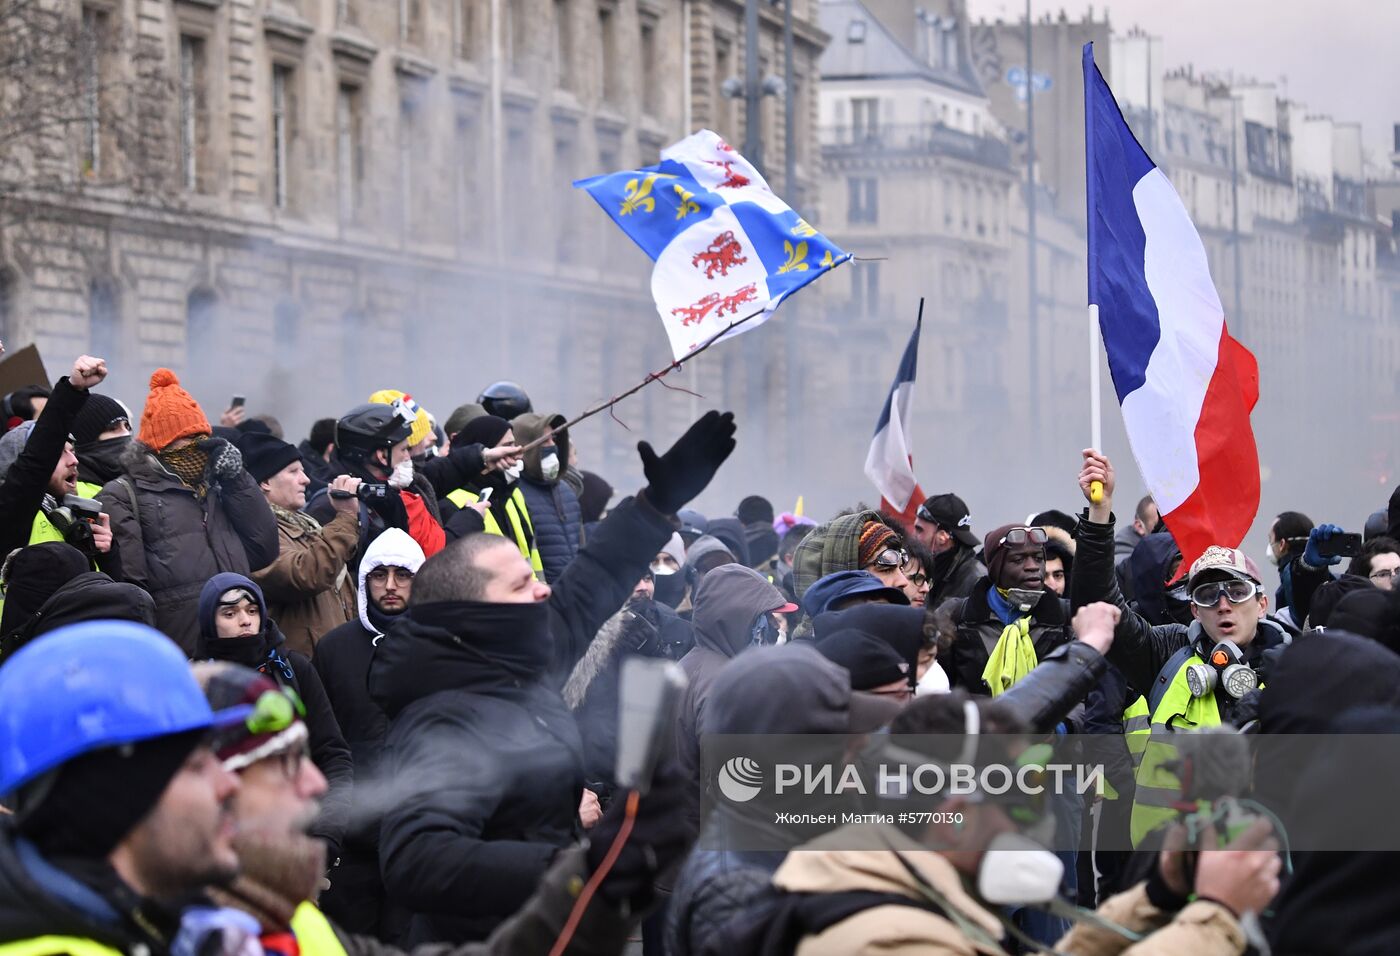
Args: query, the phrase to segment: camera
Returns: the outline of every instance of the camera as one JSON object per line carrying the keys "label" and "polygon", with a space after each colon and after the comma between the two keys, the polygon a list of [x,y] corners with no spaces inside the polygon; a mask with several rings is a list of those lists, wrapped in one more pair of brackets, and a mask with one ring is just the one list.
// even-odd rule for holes
{"label": "camera", "polygon": [[388,496],[389,486],[385,483],[367,483],[361,482],[353,496],[347,492],[332,488],[329,493],[332,498],[341,499],[347,499],[351,497],[355,497],[363,501],[374,499],[382,499]]}
{"label": "camera", "polygon": [[91,526],[102,513],[102,504],[95,500],[69,494],[64,496],[59,507],[49,512],[47,516],[50,522],[63,536],[64,541],[80,551],[91,560],[96,560],[98,553]]}

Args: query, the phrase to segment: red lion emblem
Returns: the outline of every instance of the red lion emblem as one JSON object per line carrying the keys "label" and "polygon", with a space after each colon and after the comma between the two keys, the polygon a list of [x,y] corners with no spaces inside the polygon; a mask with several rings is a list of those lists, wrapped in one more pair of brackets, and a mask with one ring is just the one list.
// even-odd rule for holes
{"label": "red lion emblem", "polygon": [[716,147],[720,151],[732,153],[734,152],[734,148],[722,139],[717,142]]}
{"label": "red lion emblem", "polygon": [[734,171],[732,161],[719,162],[715,161],[706,161],[711,165],[719,166],[726,177],[718,186],[718,188],[739,188],[750,185],[750,180],[745,176]]}
{"label": "red lion emblem", "polygon": [[725,231],[714,239],[705,251],[695,254],[692,259],[692,266],[699,268],[702,262],[705,264],[705,275],[707,279],[713,279],[717,270],[720,275],[727,276],[729,268],[747,262],[748,258],[742,255],[742,246],[736,239],[732,231]]}
{"label": "red lion emblem", "polygon": [[673,315],[681,315],[683,326],[700,323],[713,311],[716,317],[724,316],[726,310],[732,315],[737,315],[740,304],[756,300],[756,283],[751,283],[726,296],[722,296],[718,293],[710,293],[688,307],[682,307],[671,310]]}

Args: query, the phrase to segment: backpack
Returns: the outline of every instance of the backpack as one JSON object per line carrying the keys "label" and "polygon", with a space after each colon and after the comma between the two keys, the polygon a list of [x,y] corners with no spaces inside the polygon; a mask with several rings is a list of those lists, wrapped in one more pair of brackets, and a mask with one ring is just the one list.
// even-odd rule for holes
{"label": "backpack", "polygon": [[901,894],[870,891],[851,891],[836,893],[792,893],[771,887],[738,915],[717,929],[706,942],[698,956],[790,956],[805,937],[817,935],[856,914],[878,906],[895,905],[919,908],[940,915],[946,915],[942,908],[927,900],[915,899]]}

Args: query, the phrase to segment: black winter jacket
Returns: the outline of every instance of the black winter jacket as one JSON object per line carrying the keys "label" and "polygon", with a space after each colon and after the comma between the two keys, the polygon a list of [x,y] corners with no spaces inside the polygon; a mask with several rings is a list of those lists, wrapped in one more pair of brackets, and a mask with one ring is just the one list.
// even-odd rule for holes
{"label": "black winter jacket", "polygon": [[[121,549],[123,579],[147,589],[156,602],[158,628],[177,642],[187,655],[192,655],[199,635],[197,612],[200,591],[207,580],[221,571],[246,575],[275,561],[280,550],[276,519],[260,489],[245,470],[228,482],[209,477],[208,489],[202,500],[162,465],[146,446],[134,441],[124,458],[126,477],[106,484],[98,496],[110,518],[115,542]],[[130,495],[129,480],[136,493],[135,508]]]}
{"label": "black winter jacket", "polygon": [[925,605],[935,609],[950,599],[969,597],[978,582],[988,574],[986,568],[977,558],[973,548],[958,543],[952,551],[936,556],[932,573],[941,576],[932,583]]}
{"label": "black winter jacket", "polygon": [[155,627],[157,610],[149,594],[135,585],[113,581],[107,574],[100,572],[84,572],[60,587],[34,612],[4,635],[0,650],[0,661],[34,638],[66,625],[97,619],[108,619],[136,621]]}
{"label": "black winter jacket", "polygon": [[[1193,640],[1209,641],[1196,623],[1191,626],[1171,623],[1154,626],[1130,607],[1121,594],[1114,569],[1114,521],[1099,525],[1086,519],[1081,520],[1078,531],[1074,573],[1071,583],[1071,606],[1075,609],[1099,601],[1115,604],[1122,612],[1107,659],[1119,669],[1129,685],[1142,694],[1152,686],[1161,670],[1174,654]],[[1258,672],[1261,682],[1266,682],[1271,662],[1278,655],[1265,653],[1289,644],[1290,637],[1281,627],[1262,618],[1255,638],[1244,649],[1244,661]],[[1218,689],[1217,698],[1223,719],[1230,721],[1235,715],[1235,700]]]}
{"label": "black winter jacket", "polygon": [[[982,676],[992,652],[1006,626],[990,606],[988,594],[992,586],[990,579],[984,576],[974,587],[968,597],[951,599],[941,606],[956,625],[956,631],[947,666],[953,686],[965,688],[969,693],[985,695],[991,693]],[[1070,641],[1072,636],[1068,603],[1048,589],[1031,612],[1030,635],[1034,644],[1037,661],[1045,661],[1052,651]]]}
{"label": "black winter jacket", "polygon": [[5,474],[0,474],[0,539],[0,556],[8,555],[11,551],[28,543],[34,519],[40,512],[49,481],[62,455],[74,419],[88,399],[88,390],[73,388],[65,377],[59,380],[18,457]]}
{"label": "black winter jacket", "polygon": [[522,475],[519,486],[527,506],[546,581],[552,584],[559,579],[567,565],[577,554],[582,536],[581,510],[577,498],[572,489],[561,481],[552,483],[538,482]]}
{"label": "black winter jacket", "polygon": [[134,956],[164,956],[170,952],[170,945],[178,926],[178,915],[140,898],[107,867],[94,861],[81,880],[42,857],[35,847],[17,836],[7,821],[0,821],[0,945],[48,936],[65,936],[87,939]]}

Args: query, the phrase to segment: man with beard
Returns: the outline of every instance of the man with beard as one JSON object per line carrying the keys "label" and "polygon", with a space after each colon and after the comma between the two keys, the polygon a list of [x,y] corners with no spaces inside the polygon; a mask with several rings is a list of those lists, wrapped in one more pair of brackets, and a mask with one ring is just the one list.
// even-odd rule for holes
{"label": "man with beard", "polygon": [[[530,564],[510,537],[470,534],[427,561],[415,577],[409,609],[379,646],[370,667],[369,689],[391,721],[382,766],[386,780],[417,782],[424,789],[392,801],[381,826],[381,868],[390,900],[413,911],[409,940],[482,940],[529,897],[559,851],[572,842],[585,781],[583,749],[578,726],[558,690],[604,622],[621,607],[676,526],[675,513],[705,488],[735,447],[733,415],[712,411],[701,418],[662,456],[643,441],[638,447],[648,486],[613,509],[553,587],[536,578]],[[633,904],[648,902],[649,882]]]}
{"label": "man with beard", "polygon": [[968,597],[951,599],[941,607],[957,628],[950,655],[950,674],[954,686],[960,686],[974,694],[999,696],[1033,670],[1039,661],[1070,640],[1068,603],[1044,586],[1046,532],[1042,528],[1007,525],[988,533],[983,546],[989,573],[978,582]]}
{"label": "man with beard", "polygon": [[58,510],[65,495],[76,494],[92,499],[98,490],[89,485],[79,488],[79,467],[71,433],[75,420],[90,399],[88,389],[102,382],[108,371],[104,360],[84,355],[75,360],[72,371],[58,383],[37,420],[21,424],[0,438],[0,531],[0,557],[24,545],[52,541],[66,541],[93,557],[102,554],[101,568],[118,577],[121,570],[112,551],[113,539],[109,516],[101,513],[94,522],[79,525],[80,515],[71,519]]}
{"label": "man with beard", "polygon": [[0,721],[0,794],[13,813],[0,826],[0,953],[67,953],[97,956],[239,951],[238,938],[212,939],[210,933],[247,931],[248,921],[237,914],[201,907],[181,913],[179,906],[204,886],[227,883],[238,871],[229,801],[238,789],[238,780],[221,766],[207,742],[209,729],[245,719],[248,708],[212,712],[177,646],[155,630],[132,622],[90,621],[60,629],[21,649],[0,671],[0,697],[5,703],[5,719]]}
{"label": "man with beard", "polygon": [[357,783],[352,795],[352,813],[335,879],[321,905],[338,923],[353,932],[383,936],[389,932],[377,850],[380,807],[376,808],[380,758],[389,723],[380,707],[370,698],[367,682],[376,645],[406,609],[416,574],[426,560],[421,548],[403,530],[388,529],[371,543],[359,567],[356,619],[329,632],[319,643],[313,662],[352,755]]}

